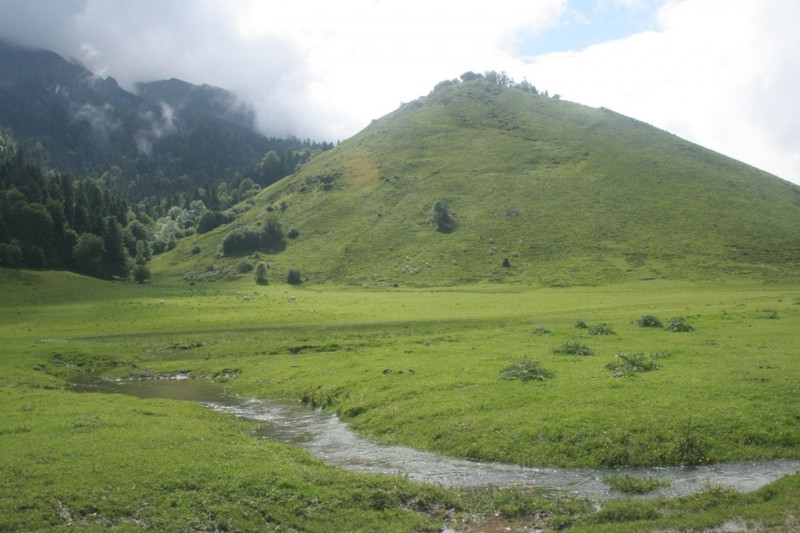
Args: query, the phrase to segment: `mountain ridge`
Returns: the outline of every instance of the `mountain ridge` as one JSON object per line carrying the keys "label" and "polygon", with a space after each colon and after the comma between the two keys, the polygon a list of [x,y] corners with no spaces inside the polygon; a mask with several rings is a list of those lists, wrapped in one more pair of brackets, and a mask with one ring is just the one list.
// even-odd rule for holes
{"label": "mountain ridge", "polygon": [[150,197],[181,194],[193,197],[199,187],[207,190],[222,181],[232,182],[259,162],[268,151],[303,150],[312,143],[293,139],[268,138],[254,129],[254,111],[226,90],[208,85],[195,85],[175,79],[137,84],[140,95],[126,91],[111,77],[103,78],[49,51],[28,49],[0,41],[0,127],[9,129],[30,158],[64,172],[104,179],[107,186],[135,201]]}

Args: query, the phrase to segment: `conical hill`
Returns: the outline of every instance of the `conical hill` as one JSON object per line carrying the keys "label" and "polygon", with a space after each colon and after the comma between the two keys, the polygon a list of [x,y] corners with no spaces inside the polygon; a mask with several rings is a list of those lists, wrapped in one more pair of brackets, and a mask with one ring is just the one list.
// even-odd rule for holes
{"label": "conical hill", "polygon": [[[482,281],[553,285],[598,284],[637,279],[660,278],[697,280],[723,277],[779,280],[794,276],[800,263],[800,187],[640,122],[604,109],[596,109],[479,80],[441,86],[429,94],[374,122],[357,135],[309,162],[301,171],[264,190],[235,222],[183,243],[177,254],[186,270],[207,263],[220,251],[221,240],[239,225],[260,226],[269,218],[277,219],[285,231],[295,230],[283,252],[259,255],[272,263],[271,277],[282,278],[287,268],[298,268],[309,281],[379,285],[417,285],[440,286]],[[204,252],[193,256],[186,251],[196,245]]]}

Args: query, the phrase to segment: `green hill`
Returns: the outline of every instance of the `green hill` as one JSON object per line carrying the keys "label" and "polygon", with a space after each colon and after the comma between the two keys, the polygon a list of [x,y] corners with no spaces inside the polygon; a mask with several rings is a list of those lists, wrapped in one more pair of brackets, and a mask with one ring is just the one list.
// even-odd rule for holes
{"label": "green hill", "polygon": [[[300,172],[264,190],[234,222],[203,235],[184,240],[173,253],[156,260],[154,267],[175,274],[235,264],[243,259],[219,257],[223,238],[237,227],[263,225],[268,218],[277,218],[285,231],[297,231],[284,250],[269,256],[271,280],[282,280],[288,267],[299,268],[308,281],[384,285],[436,286],[485,281],[513,282],[548,285],[593,284],[644,278],[705,279],[732,277],[783,279],[796,276],[800,262],[800,187],[640,122],[604,109],[595,109],[480,80],[439,85],[431,94],[400,107],[332,150],[312,159]],[[438,232],[430,220],[436,201],[450,214],[453,227]]]}

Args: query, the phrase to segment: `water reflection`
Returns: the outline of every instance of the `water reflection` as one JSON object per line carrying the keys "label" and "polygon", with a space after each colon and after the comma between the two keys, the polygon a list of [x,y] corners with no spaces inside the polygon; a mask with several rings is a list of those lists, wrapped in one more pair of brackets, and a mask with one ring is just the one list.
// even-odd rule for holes
{"label": "water reflection", "polygon": [[296,403],[237,398],[226,395],[220,386],[205,380],[154,380],[117,382],[92,378],[87,378],[76,384],[76,390],[128,394],[144,398],[164,398],[197,401],[217,411],[260,422],[258,435],[269,440],[301,446],[329,464],[364,472],[401,475],[416,481],[437,484],[448,487],[469,487],[525,485],[544,490],[567,492],[586,498],[599,499],[618,496],[601,480],[608,475],[624,474],[668,480],[670,485],[647,496],[674,496],[687,494],[717,484],[742,492],[752,491],[781,477],[800,471],[800,461],[775,461],[720,464],[689,468],[578,469],[554,468],[529,468],[512,465],[461,460],[399,446],[380,445],[358,436],[334,415]]}

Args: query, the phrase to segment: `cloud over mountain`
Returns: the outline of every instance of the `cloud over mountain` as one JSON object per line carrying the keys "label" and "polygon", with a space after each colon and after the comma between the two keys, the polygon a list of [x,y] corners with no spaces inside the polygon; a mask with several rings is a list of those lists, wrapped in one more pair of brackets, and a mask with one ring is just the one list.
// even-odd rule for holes
{"label": "cloud over mountain", "polygon": [[[584,104],[605,106],[636,117],[800,183],[800,157],[794,147],[800,128],[800,108],[794,96],[800,88],[800,36],[791,25],[800,18],[800,4],[783,0],[589,0],[495,1],[488,9],[484,2],[359,0],[339,3],[317,1],[277,3],[248,0],[180,0],[115,2],[108,0],[1,0],[0,37],[25,45],[49,49],[80,61],[101,76],[113,75],[124,88],[133,89],[134,83],[176,77],[196,84],[207,83],[231,90],[255,107],[260,128],[268,135],[296,135],[328,140],[344,139],[403,103],[429,91],[437,82],[469,70],[504,70],[517,79],[525,77],[538,86]],[[525,43],[537,35],[542,44],[533,55],[527,54]],[[573,45],[559,37],[570,31],[583,37]]]}

